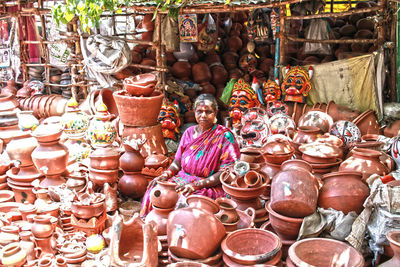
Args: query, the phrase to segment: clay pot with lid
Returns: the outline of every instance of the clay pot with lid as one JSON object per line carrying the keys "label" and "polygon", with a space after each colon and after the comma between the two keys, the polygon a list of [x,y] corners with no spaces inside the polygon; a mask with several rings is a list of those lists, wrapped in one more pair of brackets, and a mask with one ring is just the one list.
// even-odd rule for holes
{"label": "clay pot with lid", "polygon": [[317,205],[319,189],[319,185],[317,180],[311,173],[312,167],[307,162],[300,160],[288,160],[281,165],[281,171],[273,177],[271,185],[271,208],[275,211],[285,216],[297,218],[301,218],[312,214],[315,210]]}
{"label": "clay pot with lid", "polygon": [[262,152],[261,152],[265,160],[270,163],[276,164],[280,164],[287,160],[291,158],[295,151],[295,150],[287,140],[279,138],[277,138],[273,141],[269,142],[262,148]]}
{"label": "clay pot with lid", "polygon": [[289,249],[289,257],[295,266],[334,266],[337,259],[338,255],[348,255],[345,257],[340,257],[341,263],[345,266],[361,267],[364,266],[364,259],[362,254],[354,248],[343,242],[326,238],[309,238],[295,242]]}
{"label": "clay pot with lid", "polygon": [[158,207],[156,208],[167,209],[174,208],[178,200],[178,194],[175,190],[176,184],[165,181],[158,181],[156,186],[151,190],[150,195],[150,200],[153,206]]}
{"label": "clay pot with lid", "polygon": [[353,155],[341,163],[339,167],[339,171],[354,171],[359,172],[363,174],[363,178],[364,182],[367,178],[373,174],[384,175],[389,172],[387,167],[380,161],[380,157],[382,153],[375,150],[360,148],[355,148],[351,151]]}
{"label": "clay pot with lid", "polygon": [[318,201],[318,206],[319,206],[325,209],[332,208],[336,210],[341,211],[345,214],[354,211],[359,215],[363,209],[363,204],[365,200],[369,195],[370,191],[369,187],[361,180],[362,174],[358,172],[352,172],[348,171],[346,172],[333,172],[322,176],[323,182]]}
{"label": "clay pot with lid", "polygon": [[215,201],[207,197],[195,195],[192,195],[187,198],[188,207],[172,211],[169,216],[167,225],[168,241],[168,245],[171,252],[176,256],[189,259],[204,259],[213,255],[220,245],[220,243],[225,236],[225,229],[222,223],[213,215],[219,211],[219,208]]}
{"label": "clay pot with lid", "polygon": [[23,265],[26,261],[26,255],[27,257],[25,250],[22,249],[19,244],[19,243],[14,242],[16,243],[11,243],[3,247],[0,253],[1,253],[1,263],[5,266],[13,266],[18,267]]}

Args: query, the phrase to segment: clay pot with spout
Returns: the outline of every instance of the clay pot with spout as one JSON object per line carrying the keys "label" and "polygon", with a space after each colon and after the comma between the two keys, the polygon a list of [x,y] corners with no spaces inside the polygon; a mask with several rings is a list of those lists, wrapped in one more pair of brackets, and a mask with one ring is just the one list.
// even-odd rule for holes
{"label": "clay pot with spout", "polygon": [[311,174],[312,168],[307,162],[300,160],[289,160],[281,165],[281,171],[273,177],[271,185],[271,208],[275,211],[285,216],[297,218],[301,218],[310,215],[315,211],[318,199],[319,185],[317,179]]}
{"label": "clay pot with spout", "polygon": [[167,226],[168,240],[168,245],[171,252],[176,256],[189,259],[204,259],[210,257],[218,248],[226,233],[223,224],[213,215],[219,211],[219,208],[215,201],[209,198],[202,196],[192,195],[187,198],[187,202],[189,207],[176,210],[170,213]]}
{"label": "clay pot with spout", "polygon": [[354,211],[359,215],[363,209],[363,204],[365,200],[369,195],[370,191],[368,186],[361,180],[362,174],[358,172],[334,172],[323,175],[323,185],[320,191],[318,202],[318,206],[325,209],[332,208],[336,210],[341,211],[345,214]]}
{"label": "clay pot with spout", "polygon": [[150,198],[152,205],[158,208],[165,209],[167,209],[174,208],[179,197],[175,189],[176,184],[164,181],[158,181],[156,186],[151,190],[150,194]]}

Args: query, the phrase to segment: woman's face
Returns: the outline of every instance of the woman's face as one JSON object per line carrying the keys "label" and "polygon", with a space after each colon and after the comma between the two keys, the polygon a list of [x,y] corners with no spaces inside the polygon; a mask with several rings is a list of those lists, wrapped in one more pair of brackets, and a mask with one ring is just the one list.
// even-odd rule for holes
{"label": "woman's face", "polygon": [[198,124],[204,129],[208,129],[212,127],[216,118],[216,112],[212,107],[212,106],[206,103],[202,102],[196,107],[195,112],[195,117]]}

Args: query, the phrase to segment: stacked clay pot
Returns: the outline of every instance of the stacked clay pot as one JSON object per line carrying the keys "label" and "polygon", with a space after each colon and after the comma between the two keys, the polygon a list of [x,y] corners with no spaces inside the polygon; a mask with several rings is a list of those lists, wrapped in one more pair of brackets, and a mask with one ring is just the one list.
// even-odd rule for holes
{"label": "stacked clay pot", "polygon": [[33,222],[31,230],[36,244],[37,248],[35,248],[38,257],[40,258],[44,256],[54,256],[56,252],[53,247],[53,243],[52,238],[55,228],[55,223],[57,220],[57,218],[47,215],[37,215],[33,217]]}
{"label": "stacked clay pot", "polygon": [[125,151],[121,156],[119,160],[120,166],[124,174],[118,182],[118,188],[121,193],[126,196],[136,199],[142,198],[147,188],[148,182],[144,175],[141,172],[144,166],[144,159],[140,152],[141,148],[146,141],[145,139],[138,139],[136,140],[125,140],[123,144]]}
{"label": "stacked clay pot", "polygon": [[233,232],[234,231],[238,229],[238,225],[240,221],[240,217],[236,209],[237,209],[237,204],[233,200],[226,198],[219,198],[215,200],[220,207],[220,211],[216,214],[216,216],[223,224],[227,233]]}
{"label": "stacked clay pot", "polygon": [[120,154],[114,148],[108,147],[98,148],[92,152],[89,156],[90,161],[89,166],[89,180],[93,182],[96,187],[102,187],[106,183],[110,184],[111,186],[118,181],[119,166],[119,162]]}
{"label": "stacked clay pot", "polygon": [[59,95],[55,94],[49,95],[36,95],[31,97],[25,98],[18,98],[20,110],[29,110],[33,111],[34,116],[38,118],[45,118],[53,116],[62,116],[66,109],[68,100]]}

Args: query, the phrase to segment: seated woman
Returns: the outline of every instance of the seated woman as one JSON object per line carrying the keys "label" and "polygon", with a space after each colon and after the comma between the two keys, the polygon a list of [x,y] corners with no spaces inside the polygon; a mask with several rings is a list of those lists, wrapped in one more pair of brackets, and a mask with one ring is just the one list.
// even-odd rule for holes
{"label": "seated woman", "polygon": [[221,186],[219,178],[222,168],[235,162],[240,158],[240,150],[232,132],[227,128],[216,123],[216,116],[218,111],[216,99],[211,94],[201,94],[196,100],[194,104],[195,117],[198,124],[187,129],[182,136],[180,143],[173,162],[168,169],[163,172],[160,176],[155,178],[150,184],[147,191],[144,196],[142,206],[141,215],[146,215],[150,210],[151,206],[149,194],[156,181],[161,180],[167,180],[177,184],[176,189],[181,195],[186,196],[193,193],[209,197],[214,199],[226,195]]}

